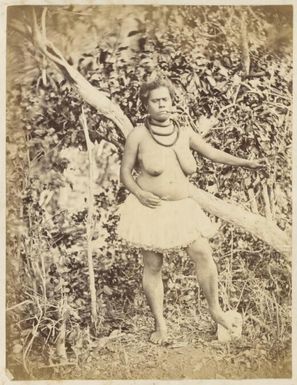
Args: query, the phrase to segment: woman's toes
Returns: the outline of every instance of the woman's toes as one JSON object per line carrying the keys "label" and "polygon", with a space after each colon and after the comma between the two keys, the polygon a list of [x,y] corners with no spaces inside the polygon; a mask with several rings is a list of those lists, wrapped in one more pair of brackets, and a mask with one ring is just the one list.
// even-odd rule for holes
{"label": "woman's toes", "polygon": [[150,337],[150,342],[155,343],[153,344],[158,344],[158,345],[162,344],[162,343],[167,341],[167,333],[162,331],[156,331],[152,333]]}

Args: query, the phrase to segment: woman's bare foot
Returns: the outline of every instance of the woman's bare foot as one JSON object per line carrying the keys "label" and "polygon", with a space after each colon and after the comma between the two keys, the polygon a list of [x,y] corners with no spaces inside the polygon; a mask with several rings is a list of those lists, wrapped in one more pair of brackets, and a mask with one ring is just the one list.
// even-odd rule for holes
{"label": "woman's bare foot", "polygon": [[211,310],[210,308],[210,311],[211,315],[215,322],[216,322],[221,325],[226,329],[227,329],[230,334],[230,336],[235,335],[238,329],[239,324],[239,320],[241,323],[241,319],[239,319],[234,316],[230,316],[230,312],[226,313],[219,309]]}
{"label": "woman's bare foot", "polygon": [[161,345],[163,343],[167,341],[167,332],[165,332],[160,330],[152,333],[150,337],[150,342]]}
{"label": "woman's bare foot", "polygon": [[159,344],[159,345],[167,341],[167,328],[165,320],[164,320],[158,324],[156,324],[155,328],[156,330],[151,334],[150,338],[150,342],[154,343],[155,344]]}

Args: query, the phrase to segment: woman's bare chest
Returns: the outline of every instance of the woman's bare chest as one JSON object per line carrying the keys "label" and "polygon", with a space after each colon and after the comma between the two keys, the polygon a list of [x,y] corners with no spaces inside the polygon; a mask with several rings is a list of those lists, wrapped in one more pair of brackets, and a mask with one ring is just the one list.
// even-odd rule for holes
{"label": "woman's bare chest", "polygon": [[155,142],[149,134],[143,138],[143,139],[139,146],[138,155],[138,159],[143,169],[151,175],[159,175],[166,171],[175,172],[181,172],[188,174],[195,172],[196,168],[196,164],[189,147],[189,143],[188,138],[184,135],[180,135],[177,141],[171,146],[163,146]]}
{"label": "woman's bare chest", "polygon": [[155,175],[159,175],[165,171],[171,168],[175,165],[176,161],[176,157],[175,153],[172,148],[168,149],[169,148],[159,146],[154,143],[152,143],[148,140],[149,141],[144,141],[140,144],[138,154],[138,159],[142,166],[142,168],[150,174]]}

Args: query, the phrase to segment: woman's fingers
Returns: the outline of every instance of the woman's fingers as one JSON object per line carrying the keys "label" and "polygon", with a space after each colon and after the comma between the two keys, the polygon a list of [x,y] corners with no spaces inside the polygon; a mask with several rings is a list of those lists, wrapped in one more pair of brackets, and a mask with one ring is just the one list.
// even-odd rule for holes
{"label": "woman's fingers", "polygon": [[266,158],[260,158],[258,159],[252,160],[250,166],[251,168],[260,169],[264,169],[268,168],[269,164]]}
{"label": "woman's fingers", "polygon": [[150,194],[150,196],[148,200],[149,205],[153,208],[159,206],[161,202],[161,201],[160,197],[156,196],[158,195]]}
{"label": "woman's fingers", "polygon": [[138,195],[138,198],[141,203],[146,206],[152,208],[154,208],[160,205],[161,203],[161,198],[158,196],[150,192],[146,191],[145,192],[143,191],[142,193]]}
{"label": "woman's fingers", "polygon": [[260,168],[268,168],[269,166],[269,164],[266,158],[260,158],[259,160],[258,158],[258,163]]}
{"label": "woman's fingers", "polygon": [[152,205],[154,207],[155,207],[159,206],[161,202],[159,201],[161,200],[152,200],[149,202],[151,206]]}
{"label": "woman's fingers", "polygon": [[154,194],[151,194],[150,199],[154,202],[160,202],[161,200],[162,199],[158,196]]}

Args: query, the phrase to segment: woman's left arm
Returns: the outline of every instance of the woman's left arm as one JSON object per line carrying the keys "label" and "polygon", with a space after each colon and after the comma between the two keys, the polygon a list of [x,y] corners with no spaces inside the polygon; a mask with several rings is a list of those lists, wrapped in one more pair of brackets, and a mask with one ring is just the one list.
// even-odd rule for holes
{"label": "woman's left arm", "polygon": [[205,142],[201,136],[193,131],[191,131],[190,136],[190,148],[198,152],[205,157],[215,162],[222,163],[228,165],[245,167],[255,169],[259,168],[263,168],[267,166],[267,161],[263,158],[254,160],[250,160],[242,158],[236,157],[225,152],[217,149]]}

